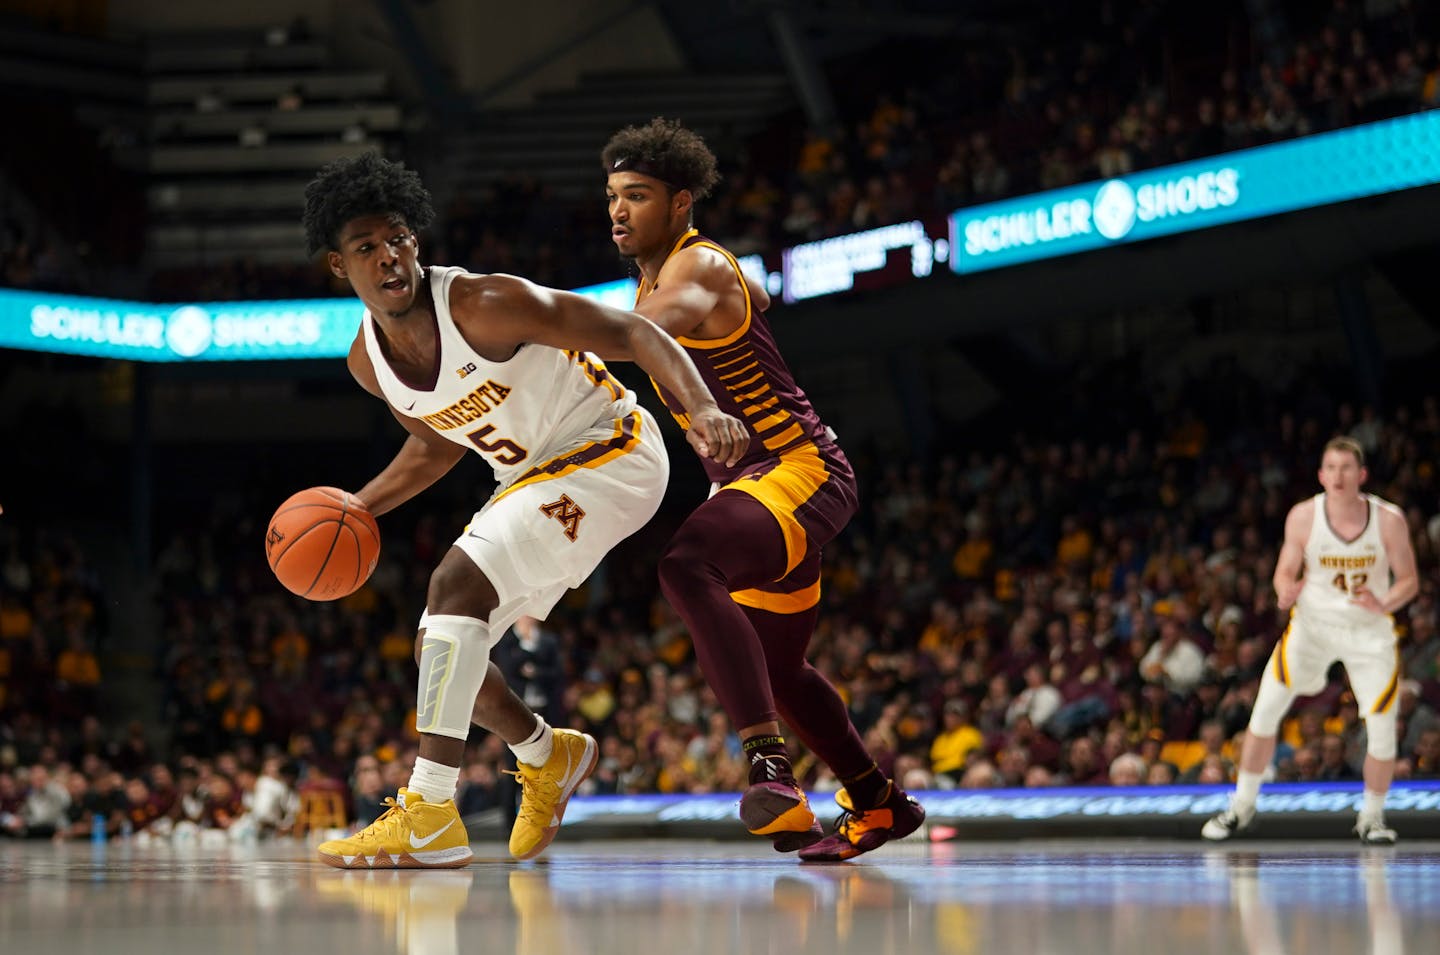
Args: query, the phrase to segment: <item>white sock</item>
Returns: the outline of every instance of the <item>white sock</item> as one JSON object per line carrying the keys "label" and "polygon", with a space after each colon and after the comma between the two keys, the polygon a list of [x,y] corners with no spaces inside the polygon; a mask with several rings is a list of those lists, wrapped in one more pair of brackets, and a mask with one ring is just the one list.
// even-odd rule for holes
{"label": "white sock", "polygon": [[458,787],[460,769],[426,759],[417,756],[407,789],[420,794],[426,803],[437,804],[453,799]]}
{"label": "white sock", "polygon": [[1383,811],[1387,793],[1376,793],[1367,788],[1364,792],[1361,814],[1377,820],[1383,818]]}
{"label": "white sock", "polygon": [[510,746],[518,761],[527,765],[537,767],[542,766],[549,760],[553,747],[553,731],[546,721],[537,714],[537,728],[524,742]]}
{"label": "white sock", "polygon": [[1241,812],[1248,813],[1254,810],[1264,773],[1256,773],[1240,770],[1237,774],[1236,788],[1232,801],[1232,807]]}

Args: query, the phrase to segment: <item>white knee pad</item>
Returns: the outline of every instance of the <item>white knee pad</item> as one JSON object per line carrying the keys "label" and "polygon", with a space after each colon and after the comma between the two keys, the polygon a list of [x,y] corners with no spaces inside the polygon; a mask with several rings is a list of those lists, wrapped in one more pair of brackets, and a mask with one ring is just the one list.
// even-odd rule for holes
{"label": "white knee pad", "polygon": [[495,642],[488,624],[476,618],[453,615],[427,615],[422,618],[425,631],[422,641],[417,702],[417,731],[462,740],[468,737],[474,704],[488,669],[490,651]]}
{"label": "white knee pad", "polygon": [[1365,718],[1367,741],[1367,755],[1378,760],[1394,760],[1397,752],[1397,718],[1394,703],[1386,712],[1369,714]]}
{"label": "white knee pad", "polygon": [[1295,691],[1276,680],[1268,667],[1261,680],[1248,725],[1249,732],[1254,736],[1273,737],[1277,735],[1281,723],[1295,696]]}

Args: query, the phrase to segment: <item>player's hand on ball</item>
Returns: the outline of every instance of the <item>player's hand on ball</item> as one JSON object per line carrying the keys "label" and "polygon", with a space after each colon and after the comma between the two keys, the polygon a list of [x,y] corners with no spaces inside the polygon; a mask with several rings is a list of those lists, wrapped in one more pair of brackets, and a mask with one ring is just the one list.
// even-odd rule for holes
{"label": "player's hand on ball", "polygon": [[339,488],[323,486],[301,490],[282,503],[270,520],[265,539],[266,557],[277,579],[286,589],[299,596],[318,601],[339,599],[358,590],[374,571],[380,551],[380,535],[374,517],[358,497]]}

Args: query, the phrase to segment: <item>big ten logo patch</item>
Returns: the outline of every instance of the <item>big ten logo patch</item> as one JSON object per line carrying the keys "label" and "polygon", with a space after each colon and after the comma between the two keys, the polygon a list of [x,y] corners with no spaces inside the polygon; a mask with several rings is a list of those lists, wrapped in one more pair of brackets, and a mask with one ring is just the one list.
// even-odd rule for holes
{"label": "big ten logo patch", "polygon": [[477,364],[473,363],[468,363],[455,370],[458,378],[463,379],[465,378],[477,370]]}
{"label": "big ten logo patch", "polygon": [[568,539],[574,542],[577,538],[580,521],[585,515],[585,511],[566,495],[562,495],[560,499],[554,502],[540,505],[539,509],[543,514],[560,522]]}

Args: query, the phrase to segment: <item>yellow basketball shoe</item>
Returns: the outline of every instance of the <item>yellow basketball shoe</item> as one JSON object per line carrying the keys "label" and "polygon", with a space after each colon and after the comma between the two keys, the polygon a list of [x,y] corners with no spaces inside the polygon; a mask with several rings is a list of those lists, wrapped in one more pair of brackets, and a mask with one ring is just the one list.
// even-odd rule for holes
{"label": "yellow basketball shoe", "polygon": [[426,803],[419,793],[401,787],[397,798],[385,800],[390,808],[372,824],[348,838],[321,843],[317,850],[322,861],[339,868],[420,868],[435,867],[452,868],[468,865],[474,856],[468,844],[468,834],[452,799],[438,804]]}
{"label": "yellow basketball shoe", "polygon": [[521,801],[509,841],[509,852],[517,859],[529,859],[541,853],[553,840],[558,831],[569,799],[575,790],[594,770],[598,762],[598,746],[594,738],[582,732],[566,729],[554,729],[552,754],[544,765],[537,767],[520,762],[516,774],[522,789]]}

